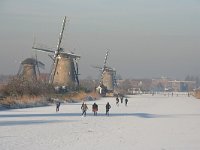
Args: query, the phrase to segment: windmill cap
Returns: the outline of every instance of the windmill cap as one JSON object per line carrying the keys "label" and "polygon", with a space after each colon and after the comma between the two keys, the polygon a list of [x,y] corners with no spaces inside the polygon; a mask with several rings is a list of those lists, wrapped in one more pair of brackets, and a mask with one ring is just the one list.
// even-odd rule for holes
{"label": "windmill cap", "polygon": [[33,58],[28,58],[21,62],[22,65],[27,64],[34,65],[38,64],[40,66],[38,67],[44,68],[45,65],[41,62]]}
{"label": "windmill cap", "polygon": [[24,60],[24,62],[23,60],[21,64],[35,64],[36,62],[37,61],[33,58],[28,58]]}

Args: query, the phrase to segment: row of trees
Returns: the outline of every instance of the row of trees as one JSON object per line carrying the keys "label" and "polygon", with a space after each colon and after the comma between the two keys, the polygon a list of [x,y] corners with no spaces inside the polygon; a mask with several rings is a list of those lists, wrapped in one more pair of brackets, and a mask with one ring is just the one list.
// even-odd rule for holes
{"label": "row of trees", "polygon": [[[9,79],[7,83],[3,85],[0,89],[0,93],[4,95],[5,96],[12,96],[16,97],[29,96],[49,96],[54,94],[58,94],[58,92],[54,86],[46,81],[36,80],[26,80],[22,78],[18,77],[13,77]],[[93,80],[88,80],[81,80],[80,85],[77,89],[76,87],[76,91],[90,92],[94,91],[97,84],[97,82]],[[65,89],[67,90],[63,92],[59,92],[59,94],[64,94],[71,90],[69,89]],[[75,91],[75,88],[74,89]]]}
{"label": "row of trees", "polygon": [[53,86],[45,82],[39,81],[32,81],[24,80],[23,78],[13,77],[13,78],[9,80],[7,84],[2,87],[1,92],[3,95],[8,96],[22,96],[26,95],[29,96],[33,96],[46,95],[54,92],[54,90]]}

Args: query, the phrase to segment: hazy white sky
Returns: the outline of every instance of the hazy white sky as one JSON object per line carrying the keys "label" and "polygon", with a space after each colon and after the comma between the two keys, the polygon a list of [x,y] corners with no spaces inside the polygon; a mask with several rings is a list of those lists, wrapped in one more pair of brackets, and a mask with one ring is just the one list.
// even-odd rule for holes
{"label": "hazy white sky", "polygon": [[[34,40],[35,35],[37,44],[41,43],[47,48],[52,48],[56,47],[61,27],[63,17],[67,16],[69,21],[65,30],[62,44],[66,51],[73,51],[82,56],[79,62],[81,78],[89,76],[97,78],[99,72],[90,66],[95,65],[103,65],[103,61],[107,49],[111,50],[108,60],[109,66],[114,67],[123,78],[147,78],[165,76],[182,79],[187,75],[200,75],[200,0],[0,0],[0,49],[1,53],[0,58],[0,74],[16,74],[18,70],[20,62],[28,57],[32,57],[35,53],[31,48]],[[46,64],[46,69],[42,72],[48,72],[52,63],[47,54],[38,52],[39,59]]]}

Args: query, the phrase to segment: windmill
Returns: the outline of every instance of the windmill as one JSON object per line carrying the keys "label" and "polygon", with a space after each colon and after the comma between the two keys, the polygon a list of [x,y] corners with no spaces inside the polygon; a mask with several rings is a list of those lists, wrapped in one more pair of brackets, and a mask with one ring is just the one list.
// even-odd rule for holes
{"label": "windmill", "polygon": [[29,81],[34,81],[38,80],[40,75],[40,71],[39,68],[45,69],[44,68],[45,65],[41,62],[37,60],[37,56],[36,58],[28,58],[21,62],[18,72],[18,74],[17,75],[22,78]]}
{"label": "windmill", "polygon": [[109,50],[108,52],[107,50],[106,55],[104,61],[103,67],[96,67],[98,66],[94,67],[99,69],[101,73],[100,78],[99,87],[96,89],[101,93],[103,92],[100,90],[103,90],[104,95],[105,93],[105,91],[109,93],[115,92],[114,91],[114,89],[116,85],[116,73],[115,69],[107,66],[107,62]]}
{"label": "windmill", "polygon": [[53,84],[55,86],[61,86],[74,87],[76,83],[79,85],[79,81],[78,77],[79,73],[78,64],[78,59],[81,57],[72,53],[70,53],[64,52],[63,48],[61,48],[61,44],[65,27],[66,19],[66,15],[63,20],[63,22],[61,32],[59,37],[58,42],[56,49],[57,50],[52,50],[35,47],[34,44],[32,48],[35,49],[39,51],[46,52],[50,54],[54,53],[53,57],[50,56],[52,55],[48,55],[52,58],[53,62],[52,67],[49,78],[49,83]]}

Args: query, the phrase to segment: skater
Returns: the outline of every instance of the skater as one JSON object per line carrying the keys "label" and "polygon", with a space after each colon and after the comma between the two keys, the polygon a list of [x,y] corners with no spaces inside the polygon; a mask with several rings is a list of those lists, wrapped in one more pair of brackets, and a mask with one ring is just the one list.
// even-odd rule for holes
{"label": "skater", "polygon": [[123,103],[123,96],[121,96],[121,97],[120,100],[121,98],[121,103]]}
{"label": "skater", "polygon": [[88,108],[86,103],[83,102],[81,107],[82,111],[82,115],[85,116],[86,116],[86,112]]}
{"label": "skater", "polygon": [[107,102],[106,107],[106,115],[109,116],[109,109],[111,108],[111,104],[110,106],[109,102]]}
{"label": "skater", "polygon": [[94,116],[97,116],[98,106],[95,102],[92,106],[92,111],[94,112]]}
{"label": "skater", "polygon": [[125,102],[125,106],[127,106],[128,100],[126,97]]}
{"label": "skater", "polygon": [[120,98],[116,97],[116,105],[119,106],[119,99]]}
{"label": "skater", "polygon": [[58,112],[59,111],[60,103],[61,102],[57,102],[56,105],[56,112]]}
{"label": "skater", "polygon": [[81,107],[82,111],[82,116],[86,117],[84,116],[86,116],[86,112],[88,108],[86,103],[83,102]]}

